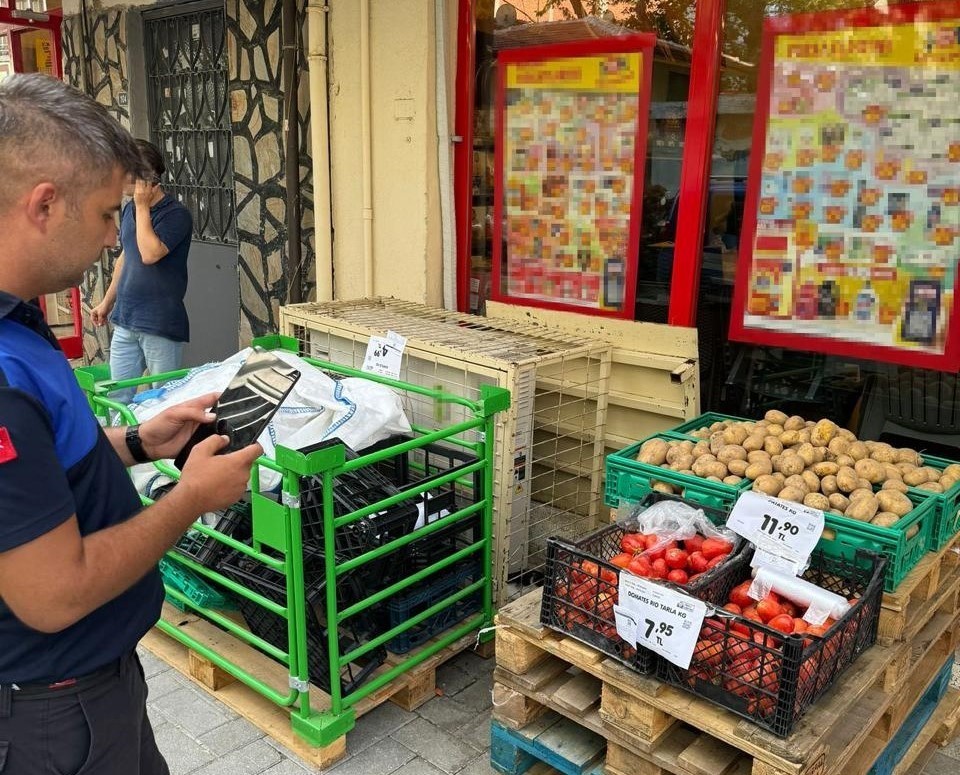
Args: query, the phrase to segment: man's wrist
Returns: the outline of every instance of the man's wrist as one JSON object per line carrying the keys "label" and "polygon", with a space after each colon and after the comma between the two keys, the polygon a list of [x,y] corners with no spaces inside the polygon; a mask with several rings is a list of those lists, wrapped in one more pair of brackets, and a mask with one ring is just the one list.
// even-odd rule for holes
{"label": "man's wrist", "polygon": [[124,438],[127,449],[135,463],[145,463],[152,462],[152,458],[145,450],[139,430],[140,425],[133,425],[127,427]]}

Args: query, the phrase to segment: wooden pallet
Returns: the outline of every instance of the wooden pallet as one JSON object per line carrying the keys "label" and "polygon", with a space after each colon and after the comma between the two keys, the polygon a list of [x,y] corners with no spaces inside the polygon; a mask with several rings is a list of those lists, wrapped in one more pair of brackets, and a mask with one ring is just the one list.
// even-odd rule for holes
{"label": "wooden pallet", "polygon": [[960,614],[937,610],[912,642],[873,647],[862,655],[804,717],[789,738],[781,739],[727,711],[693,695],[639,675],[593,649],[539,625],[540,593],[535,591],[502,609],[498,617],[494,715],[504,725],[521,729],[549,711],[567,716],[608,741],[606,768],[611,775],[728,775],[823,775],[827,773],[864,774],[956,646],[960,635]]}
{"label": "wooden pallet", "polygon": [[878,630],[878,642],[883,645],[899,641],[908,641],[929,617],[929,612],[940,607],[945,599],[951,596],[956,599],[960,584],[960,533],[937,553],[928,553],[892,593],[884,593]]}
{"label": "wooden pallet", "polygon": [[[289,709],[280,707],[160,630],[154,628],[141,640],[142,645],[155,656],[206,689],[211,695],[308,762],[320,768],[325,768],[346,755],[346,735],[322,748],[309,745],[292,730]],[[285,667],[202,618],[190,613],[184,613],[165,602],[162,618],[240,667],[264,683],[281,691],[287,691],[289,675]],[[436,696],[436,671],[443,664],[461,652],[473,648],[482,656],[490,657],[493,650],[491,644],[476,645],[476,634],[470,634],[450,645],[354,705],[357,719],[388,700],[410,711]],[[311,684],[310,691],[311,708],[321,712],[330,708],[329,694]],[[416,649],[402,657],[389,654],[386,663],[372,675],[379,675],[417,653]]]}
{"label": "wooden pallet", "polygon": [[492,722],[491,741],[491,767],[506,775],[523,775],[539,762],[547,765],[563,775],[602,775],[602,767],[606,749],[606,741],[602,737],[584,728],[572,720],[555,713],[548,713],[519,730],[503,726],[496,721]]}
{"label": "wooden pallet", "polygon": [[926,765],[936,752],[955,738],[960,730],[960,690],[951,687],[920,734],[905,754],[899,765],[893,770],[893,775],[920,775]]}

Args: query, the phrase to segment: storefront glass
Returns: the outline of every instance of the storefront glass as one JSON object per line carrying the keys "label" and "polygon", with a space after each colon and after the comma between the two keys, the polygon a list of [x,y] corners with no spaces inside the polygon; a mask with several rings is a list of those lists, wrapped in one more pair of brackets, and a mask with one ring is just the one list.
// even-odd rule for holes
{"label": "storefront glass", "polygon": [[[870,6],[881,10],[895,5],[894,0],[871,3],[830,0],[787,0],[783,2],[758,2],[754,0],[727,0],[723,42],[724,55],[707,206],[697,318],[700,340],[702,392],[702,409],[756,417],[772,406],[809,417],[827,416],[857,430],[866,438],[890,437],[890,441],[925,438],[931,450],[951,451],[938,445],[956,445],[960,438],[960,412],[955,375],[864,360],[730,341],[728,334],[743,224],[748,170],[752,147],[764,17],[807,12],[828,12]],[[845,304],[856,304],[861,297],[868,302],[865,280],[858,279],[863,285],[850,302],[837,293],[828,300],[841,314]],[[865,326],[884,314],[883,309],[863,317]],[[811,298],[810,305],[825,304],[824,299]],[[816,249],[830,251],[830,245],[817,244]],[[851,200],[854,210],[863,203]],[[837,264],[849,258],[836,256]],[[828,61],[823,72],[833,70]],[[897,313],[891,304],[889,317]],[[792,188],[785,191],[791,202]],[[798,297],[793,304],[807,303]],[[815,288],[831,285],[826,281]]]}

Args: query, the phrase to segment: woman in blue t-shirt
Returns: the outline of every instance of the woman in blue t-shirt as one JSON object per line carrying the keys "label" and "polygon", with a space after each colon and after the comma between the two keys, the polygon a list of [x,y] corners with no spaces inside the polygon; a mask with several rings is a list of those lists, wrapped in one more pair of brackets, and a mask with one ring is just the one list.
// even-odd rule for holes
{"label": "woman in blue t-shirt", "polygon": [[[117,380],[136,378],[145,374],[159,374],[180,368],[183,343],[189,341],[189,323],[184,302],[188,279],[187,263],[192,231],[191,212],[159,185],[166,168],[162,155],[154,145],[144,140],[136,140],[149,177],[135,181],[132,200],[122,209],[119,234],[122,251],[115,265],[111,283],[102,301],[92,312],[94,325],[104,325],[108,319],[115,326],[110,349],[111,378]],[[126,403],[131,399],[135,391],[129,388],[111,396]]]}

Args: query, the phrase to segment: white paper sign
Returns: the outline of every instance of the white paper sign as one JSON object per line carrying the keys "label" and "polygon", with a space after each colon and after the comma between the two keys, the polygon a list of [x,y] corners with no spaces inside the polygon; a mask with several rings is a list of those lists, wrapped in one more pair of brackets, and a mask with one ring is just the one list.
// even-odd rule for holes
{"label": "white paper sign", "polygon": [[629,574],[621,572],[619,580],[619,606],[635,620],[637,646],[649,648],[683,669],[688,669],[697,643],[707,608],[705,603],[678,591]]}
{"label": "white paper sign", "polygon": [[637,622],[635,618],[629,611],[618,605],[614,605],[613,609],[615,618],[616,628],[618,635],[632,646],[636,648],[637,642],[636,634],[637,630]]}
{"label": "white paper sign", "polygon": [[755,492],[746,492],[740,496],[730,514],[726,526],[756,546],[758,550],[784,559],[798,567],[805,567],[810,554],[821,537],[824,525],[824,512],[792,502],[769,497]]}
{"label": "white paper sign", "polygon": [[401,368],[403,351],[406,343],[406,339],[392,331],[388,331],[386,337],[372,336],[369,341],[361,370],[365,372],[394,379],[399,379]]}

